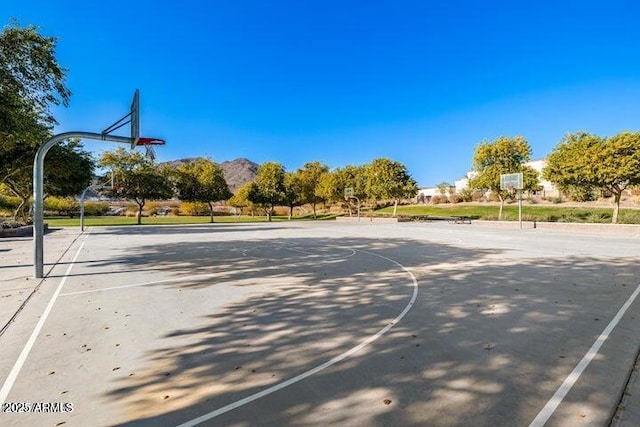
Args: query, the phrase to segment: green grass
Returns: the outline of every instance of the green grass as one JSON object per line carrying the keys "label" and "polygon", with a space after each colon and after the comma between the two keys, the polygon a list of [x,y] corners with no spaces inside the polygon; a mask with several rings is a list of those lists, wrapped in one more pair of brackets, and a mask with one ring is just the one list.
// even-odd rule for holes
{"label": "green grass", "polygon": [[[564,222],[572,222],[611,223],[613,208],[545,206],[523,204],[522,210],[523,220],[531,221]],[[469,205],[449,204],[451,205],[421,206],[398,206],[398,215],[415,216],[468,216],[474,219],[498,220],[499,206],[495,205]],[[640,224],[640,210],[634,209],[621,209],[618,223]],[[518,220],[518,204],[504,206],[502,219],[514,221]],[[387,207],[376,211],[378,214],[391,215],[394,207]]]}
{"label": "green grass", "polygon": [[[204,224],[209,223],[210,218],[207,216],[158,216],[154,217],[142,217],[142,225],[194,224]],[[137,225],[137,218],[133,217],[117,216],[86,216],[84,222],[86,226],[118,226]],[[237,223],[260,222],[267,222],[267,216],[216,216],[214,219],[215,223]],[[52,227],[61,227],[80,226],[80,218],[54,217],[45,217],[45,221]],[[290,221],[286,216],[273,216],[271,221],[276,222]],[[293,217],[293,220],[313,220],[311,215]],[[335,219],[335,215],[318,215],[318,220]]]}
{"label": "green grass", "polygon": [[[533,205],[524,203],[522,209],[523,220],[528,221],[595,223],[611,223],[612,208],[588,207],[566,207],[555,205]],[[446,205],[422,205],[398,206],[398,216],[434,216],[438,217],[459,216],[467,216],[474,219],[497,220],[499,207],[495,205],[444,204]],[[142,225],[191,224],[204,224],[209,223],[209,216],[157,216],[157,217],[142,217]],[[86,216],[85,221],[85,226],[117,226],[136,225],[138,220],[134,217],[112,216]],[[263,216],[215,216],[215,223],[237,223],[266,222],[267,218]],[[640,209],[621,209],[618,222],[622,224],[640,224]],[[45,221],[52,227],[71,226],[80,226],[80,218],[53,217],[46,217]],[[510,221],[518,221],[518,209],[517,204],[509,204],[504,206],[503,219]],[[391,216],[394,207],[387,207],[376,211],[377,216]],[[293,217],[295,221],[313,220],[312,215]],[[276,222],[289,221],[286,216],[274,216],[271,221]],[[335,219],[335,215],[318,215],[318,220],[328,220]]]}

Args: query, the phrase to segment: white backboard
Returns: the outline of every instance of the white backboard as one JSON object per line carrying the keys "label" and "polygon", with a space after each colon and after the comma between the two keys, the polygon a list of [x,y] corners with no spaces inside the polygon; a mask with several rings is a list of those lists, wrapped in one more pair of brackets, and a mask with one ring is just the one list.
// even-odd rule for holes
{"label": "white backboard", "polygon": [[502,174],[500,177],[500,187],[502,190],[509,189],[509,188],[519,190],[523,189],[523,173],[516,173],[514,174]]}
{"label": "white backboard", "polygon": [[349,198],[354,196],[354,189],[351,187],[347,187],[349,188],[345,188],[344,192],[344,196],[345,198]]}

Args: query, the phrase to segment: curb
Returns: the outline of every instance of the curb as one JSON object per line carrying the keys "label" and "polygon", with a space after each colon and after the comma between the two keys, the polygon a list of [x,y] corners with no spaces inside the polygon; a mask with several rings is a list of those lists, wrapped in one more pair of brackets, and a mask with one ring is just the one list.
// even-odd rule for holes
{"label": "curb", "polygon": [[[0,238],[19,237],[29,237],[33,236],[33,225],[24,226],[16,228],[0,229]],[[44,223],[44,232],[46,233],[48,230],[48,224]]]}

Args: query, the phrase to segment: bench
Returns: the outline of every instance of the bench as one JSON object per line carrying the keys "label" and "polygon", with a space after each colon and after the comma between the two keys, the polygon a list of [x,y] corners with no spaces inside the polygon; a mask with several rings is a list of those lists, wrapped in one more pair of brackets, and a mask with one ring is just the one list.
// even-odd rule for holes
{"label": "bench", "polygon": [[453,216],[448,219],[449,224],[450,223],[459,224],[471,224],[471,217],[467,216]]}
{"label": "bench", "polygon": [[421,215],[406,215],[404,216],[399,216],[398,219],[399,222],[410,221],[433,222],[431,221],[448,221],[449,223],[462,224],[471,224],[472,218],[469,216],[443,216]]}

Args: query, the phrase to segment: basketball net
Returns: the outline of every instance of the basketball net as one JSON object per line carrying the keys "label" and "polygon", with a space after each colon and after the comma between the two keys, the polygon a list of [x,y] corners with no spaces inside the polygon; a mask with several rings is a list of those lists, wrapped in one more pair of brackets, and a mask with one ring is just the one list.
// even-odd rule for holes
{"label": "basketball net", "polygon": [[149,138],[146,137],[142,138],[138,138],[136,142],[136,146],[145,146],[145,156],[151,163],[155,163],[156,157],[155,152],[153,146],[156,145],[164,145],[165,141],[161,139],[155,138]]}
{"label": "basketball net", "polygon": [[154,149],[152,145],[144,145],[145,151],[145,156],[151,163],[155,163],[156,158],[156,154]]}

